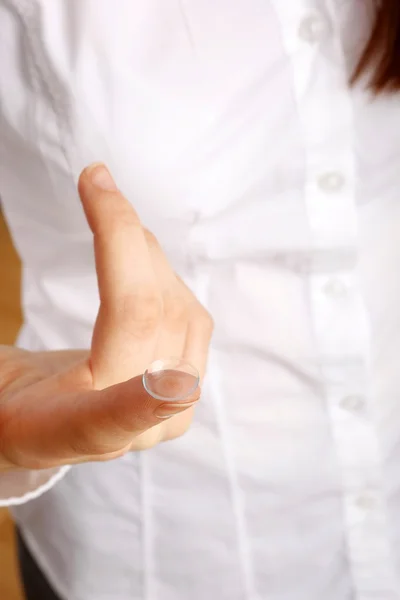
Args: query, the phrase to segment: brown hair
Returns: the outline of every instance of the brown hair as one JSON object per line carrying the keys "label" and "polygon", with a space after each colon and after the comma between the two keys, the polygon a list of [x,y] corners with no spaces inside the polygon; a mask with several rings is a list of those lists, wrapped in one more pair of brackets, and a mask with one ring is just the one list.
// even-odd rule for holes
{"label": "brown hair", "polygon": [[400,0],[375,0],[375,7],[376,15],[371,35],[352,78],[353,82],[359,80],[362,75],[369,74],[369,85],[372,90],[377,93],[384,91],[400,91]]}

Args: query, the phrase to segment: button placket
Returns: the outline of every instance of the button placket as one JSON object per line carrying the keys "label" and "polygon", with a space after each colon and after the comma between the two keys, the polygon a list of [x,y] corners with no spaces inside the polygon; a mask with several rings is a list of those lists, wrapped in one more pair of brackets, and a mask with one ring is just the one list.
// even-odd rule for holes
{"label": "button placket", "polygon": [[[297,8],[297,31],[293,22],[293,4],[274,0],[274,5],[284,24],[283,35],[287,51],[293,62],[294,83],[305,147],[306,179],[304,198],[309,227],[311,251],[319,253],[318,272],[309,274],[310,310],[312,315],[316,351],[321,368],[321,377],[325,384],[327,403],[343,489],[344,513],[347,547],[355,598],[363,600],[373,596],[382,600],[392,600],[398,583],[391,555],[382,494],[380,454],[376,431],[368,415],[369,347],[368,317],[356,276],[354,259],[357,253],[358,237],[357,209],[355,199],[354,123],[346,69],[333,0],[323,4],[329,14],[325,26],[319,19],[319,12],[301,17]],[[367,502],[358,507],[355,498],[366,498],[370,490],[376,490],[378,500],[374,508],[366,509]],[[356,395],[365,397],[365,410],[360,399],[354,399]]]}

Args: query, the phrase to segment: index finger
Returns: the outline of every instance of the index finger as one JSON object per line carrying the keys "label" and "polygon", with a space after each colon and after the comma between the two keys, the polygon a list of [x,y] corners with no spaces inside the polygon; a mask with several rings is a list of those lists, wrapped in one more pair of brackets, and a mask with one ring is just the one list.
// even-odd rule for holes
{"label": "index finger", "polygon": [[94,235],[94,244],[96,267],[100,298],[100,308],[93,334],[91,355],[94,383],[97,389],[127,380],[143,371],[152,358],[157,338],[157,324],[162,312],[162,300],[153,268],[151,257],[144,232],[137,213],[125,197],[120,193],[104,165],[94,165],[84,171],[79,182],[79,191],[88,222]]}
{"label": "index finger", "polygon": [[107,168],[102,164],[94,164],[83,171],[79,179],[78,188],[80,196],[87,219],[94,236],[95,256],[100,298],[101,302],[114,306],[115,302],[120,304],[124,297],[134,295],[138,286],[152,286],[156,283],[149,251],[144,232],[139,217],[131,204],[118,189]]}

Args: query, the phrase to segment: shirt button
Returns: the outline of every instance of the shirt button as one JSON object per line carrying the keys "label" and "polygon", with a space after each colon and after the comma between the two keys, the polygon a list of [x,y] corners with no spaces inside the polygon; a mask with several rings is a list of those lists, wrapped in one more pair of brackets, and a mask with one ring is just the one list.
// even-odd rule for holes
{"label": "shirt button", "polygon": [[345,296],[347,292],[347,287],[343,282],[338,279],[331,279],[323,286],[323,290],[326,295],[336,298],[340,298]]}
{"label": "shirt button", "polygon": [[360,395],[349,395],[341,400],[340,405],[343,409],[352,412],[358,413],[362,411],[365,406],[365,402],[364,398]]}
{"label": "shirt button", "polygon": [[316,15],[310,15],[303,20],[300,24],[298,33],[300,38],[305,41],[311,43],[315,43],[321,40],[328,33],[329,29],[329,24],[326,19],[320,16]]}
{"label": "shirt button", "polygon": [[318,184],[321,189],[326,192],[336,192],[343,188],[345,180],[342,174],[337,172],[329,172],[321,175],[318,179]]}
{"label": "shirt button", "polygon": [[310,269],[311,262],[309,256],[301,255],[297,256],[292,254],[287,256],[284,256],[282,261],[285,267],[297,273],[309,273]]}
{"label": "shirt button", "polygon": [[376,508],[376,499],[372,494],[368,493],[364,493],[359,496],[355,499],[355,503],[357,507],[361,510],[365,512],[368,512]]}

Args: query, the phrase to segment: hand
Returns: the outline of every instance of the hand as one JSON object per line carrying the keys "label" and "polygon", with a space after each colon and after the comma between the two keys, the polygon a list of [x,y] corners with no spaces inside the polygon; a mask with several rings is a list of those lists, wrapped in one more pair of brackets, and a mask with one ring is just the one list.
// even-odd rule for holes
{"label": "hand", "polygon": [[171,268],[154,236],[144,230],[134,209],[106,176],[107,172],[101,165],[93,165],[82,173],[78,188],[87,219],[94,236],[94,246],[100,298],[100,307],[94,329],[90,352],[70,351],[33,353],[7,347],[0,348],[0,470],[19,468],[39,469],[88,461],[107,460],[120,456],[130,450],[142,450],[184,434],[190,424],[193,406],[199,398],[199,389],[182,403],[159,402],[146,393],[142,384],[142,374],[152,361],[159,358],[182,357],[198,369],[200,376],[204,375],[212,327],[210,316]]}

